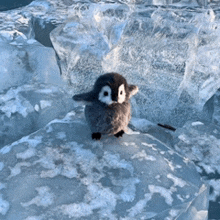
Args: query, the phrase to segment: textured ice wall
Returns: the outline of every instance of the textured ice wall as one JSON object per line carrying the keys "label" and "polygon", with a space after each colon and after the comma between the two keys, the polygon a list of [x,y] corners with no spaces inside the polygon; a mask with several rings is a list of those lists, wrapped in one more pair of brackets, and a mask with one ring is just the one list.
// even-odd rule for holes
{"label": "textured ice wall", "polygon": [[[35,36],[38,40],[40,33],[47,32],[36,27],[36,22],[43,27],[48,20],[43,21],[41,15],[47,13],[49,9],[49,4],[45,2],[40,4],[33,2],[25,9],[19,9],[6,12],[0,12],[0,48],[1,46],[0,55],[0,92],[13,86],[17,86],[32,82],[45,83],[58,85],[62,85],[62,81],[60,77],[60,70],[57,61],[55,52],[52,48],[44,46],[35,39]],[[32,13],[34,8],[34,16]]]}
{"label": "textured ice wall", "polygon": [[[35,1],[23,9],[0,13],[0,36],[2,47],[6,51],[1,56],[2,79],[0,87],[7,88],[14,85],[21,85],[23,81],[29,81],[35,79],[45,82],[60,84],[59,71],[57,66],[54,52],[49,48],[42,47],[34,41],[35,37],[40,40],[40,32],[44,32],[44,28],[61,24],[51,35],[54,47],[59,57],[63,76],[67,78],[74,88],[75,92],[89,90],[99,74],[111,71],[116,71],[126,76],[130,82],[138,84],[141,89],[139,95],[132,100],[134,115],[144,117],[157,123],[165,123],[175,125],[183,125],[185,121],[191,118],[203,118],[207,116],[201,112],[205,103],[215,92],[219,87],[218,72],[219,62],[217,58],[219,54],[219,15],[219,11],[197,6],[206,5],[206,1],[187,0],[163,1],[114,1],[112,5],[103,0],[95,4],[90,1],[80,2],[81,1],[45,0],[43,1]],[[209,5],[215,7],[219,4],[212,0]],[[36,24],[43,29],[35,30]],[[10,54],[14,62],[9,61]],[[171,5],[164,9],[163,5]],[[50,41],[46,41],[46,45],[50,45]],[[5,74],[6,69],[11,73]],[[183,8],[185,6],[194,8]],[[33,50],[29,51],[32,46]]]}
{"label": "textured ice wall", "polygon": [[27,40],[27,42],[20,44],[14,40],[14,43],[9,44],[4,42],[0,42],[1,51],[0,52],[0,79],[1,77],[0,86],[0,91],[7,89],[13,86],[17,86],[32,82],[46,83],[58,85],[62,85],[62,81],[60,77],[60,71],[58,67],[54,50],[51,48],[47,48],[43,46],[36,41],[32,40]]}
{"label": "textured ice wall", "polygon": [[61,25],[51,33],[51,39],[55,49],[61,61],[62,74],[72,83],[76,92],[88,89],[100,73],[115,71],[120,73],[126,77],[128,81],[138,85],[140,89],[139,95],[135,98],[137,104],[135,108],[137,116],[145,117],[150,120],[175,125],[181,125],[187,120],[191,118],[196,118],[205,117],[202,112],[204,105],[207,101],[217,90],[220,86],[219,73],[220,62],[218,58],[220,55],[219,49],[220,33],[219,16],[218,12],[211,9],[196,9],[160,8],[140,6],[113,5],[93,4],[86,4],[85,8],[69,10],[72,17],[65,23]]}

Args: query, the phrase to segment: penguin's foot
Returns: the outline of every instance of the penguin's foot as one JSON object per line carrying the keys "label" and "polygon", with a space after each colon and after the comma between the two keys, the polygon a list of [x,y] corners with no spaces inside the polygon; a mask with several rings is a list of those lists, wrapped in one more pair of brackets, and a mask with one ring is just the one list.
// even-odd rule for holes
{"label": "penguin's foot", "polygon": [[98,133],[92,133],[92,139],[99,140],[101,139],[101,133],[97,132]]}
{"label": "penguin's foot", "polygon": [[122,137],[125,132],[122,130],[120,131],[114,135],[114,136],[118,138],[121,137]]}

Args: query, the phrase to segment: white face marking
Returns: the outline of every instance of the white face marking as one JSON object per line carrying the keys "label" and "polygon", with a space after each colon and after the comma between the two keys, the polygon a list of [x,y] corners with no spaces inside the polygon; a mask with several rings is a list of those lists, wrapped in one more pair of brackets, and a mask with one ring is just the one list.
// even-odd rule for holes
{"label": "white face marking", "polygon": [[99,93],[99,98],[98,96],[99,101],[100,101],[108,105],[112,104],[113,102],[111,96],[111,88],[108,86],[104,86]]}
{"label": "white face marking", "polygon": [[124,84],[120,85],[120,86],[118,90],[118,103],[123,103],[124,102],[126,98],[126,94]]}

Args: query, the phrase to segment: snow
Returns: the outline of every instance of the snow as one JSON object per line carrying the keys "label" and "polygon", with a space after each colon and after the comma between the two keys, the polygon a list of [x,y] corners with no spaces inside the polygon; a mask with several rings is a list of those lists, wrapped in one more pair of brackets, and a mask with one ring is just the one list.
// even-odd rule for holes
{"label": "snow", "polygon": [[145,151],[143,149],[142,151],[132,156],[131,159],[139,159],[140,161],[145,160],[156,161],[156,158],[150,155],[147,155]]}
{"label": "snow", "polygon": [[23,152],[19,153],[16,154],[16,156],[19,160],[19,158],[24,160],[28,158],[30,158],[34,156],[35,156],[35,149],[33,148],[29,148]]}
{"label": "snow", "polygon": [[25,219],[26,220],[42,220],[44,218],[37,216],[30,216]]}
{"label": "snow", "polygon": [[10,176],[8,178],[14,177],[15,176],[21,173],[21,167],[27,167],[31,166],[31,164],[27,162],[20,162],[22,163],[18,163],[14,166],[16,167],[9,167],[10,171]]}
{"label": "snow", "polygon": [[61,211],[64,215],[68,215],[70,217],[68,218],[73,218],[73,217],[77,218],[84,217],[88,216],[92,214],[92,210],[90,205],[84,203],[81,203],[77,204],[73,204],[63,205],[60,207]]}
{"label": "snow", "polygon": [[66,136],[65,132],[61,132],[57,133],[57,138],[60,139],[65,139],[66,137]]}
{"label": "snow", "polygon": [[148,186],[150,193],[155,194],[153,193],[158,193],[163,197],[164,197],[165,200],[167,204],[171,206],[173,202],[172,193],[170,190],[160,186],[150,185]]}
{"label": "snow", "polygon": [[0,193],[0,214],[5,215],[6,215],[7,211],[8,211],[10,206],[8,202],[6,200],[2,199],[2,195]]}
{"label": "snow", "polygon": [[54,202],[54,197],[52,193],[50,193],[50,191],[49,187],[45,186],[41,187],[36,188],[36,192],[37,191],[39,195],[32,199],[31,201],[24,203],[20,204],[24,207],[26,207],[34,204],[38,206],[48,207],[49,206]]}
{"label": "snow", "polygon": [[187,183],[183,180],[177,177],[170,173],[167,175],[167,178],[171,179],[173,181],[174,185],[175,186],[184,187]]}
{"label": "snow", "polygon": [[47,107],[50,107],[51,105],[51,101],[41,100],[40,101],[40,105],[41,109],[43,109]]}
{"label": "snow", "polygon": [[192,126],[205,125],[203,123],[198,121],[199,122],[192,122]]}
{"label": "snow", "polygon": [[[144,195],[144,199],[139,201],[136,205],[129,210],[129,215],[130,217],[134,217],[137,216],[138,213],[142,213],[148,201],[149,202],[151,200],[152,196],[152,194],[148,193]],[[150,212],[146,213],[145,213],[148,218],[156,216],[156,213]]]}
{"label": "snow", "polygon": [[62,116],[66,114],[75,105],[71,101],[71,97],[62,89],[56,86],[43,84],[24,84],[26,85],[11,88],[4,93],[0,94],[0,119],[2,123],[0,129],[0,133],[4,138],[0,144],[1,147],[19,139],[20,138],[35,131],[49,122],[60,115]]}
{"label": "snow", "polygon": [[37,113],[40,109],[39,105],[37,103],[34,107],[35,111],[37,111]]}
{"label": "snow", "polygon": [[170,216],[166,218],[164,219],[166,220],[171,220],[178,216],[179,212],[179,210],[172,210],[169,212]]}

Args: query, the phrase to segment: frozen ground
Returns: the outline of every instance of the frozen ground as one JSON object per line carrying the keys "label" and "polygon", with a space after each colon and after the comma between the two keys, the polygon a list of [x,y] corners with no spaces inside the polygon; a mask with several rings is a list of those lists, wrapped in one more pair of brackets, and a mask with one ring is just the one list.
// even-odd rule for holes
{"label": "frozen ground", "polygon": [[25,84],[25,85],[14,88],[9,89],[5,94],[0,94],[0,136],[1,134],[0,148],[7,144],[11,143],[43,127],[52,120],[57,117],[62,117],[69,111],[74,107],[74,103],[72,103],[71,98],[67,93],[60,88],[52,85],[40,84]]}
{"label": "frozen ground", "polygon": [[4,147],[0,150],[1,170],[0,184],[1,188],[0,213],[6,220],[15,219],[20,220],[31,219],[116,219],[206,219],[208,215],[207,208],[209,187],[201,181],[193,163],[177,154],[172,150],[148,134],[125,134],[123,138],[105,137],[100,141],[92,141],[87,125],[82,116],[82,111],[78,113],[71,111],[64,119],[52,121],[44,128],[11,144]]}
{"label": "frozen ground", "polygon": [[[153,1],[105,1],[37,0],[25,7],[0,13],[0,150],[0,219],[15,220],[18,212],[20,219],[32,220],[53,219],[177,219],[220,219],[220,170],[219,163],[220,139],[219,121],[220,114],[219,75],[220,5],[218,1],[193,0]],[[92,141],[82,113],[83,109],[71,100],[72,94],[90,89],[95,79],[101,74],[109,71],[117,71],[126,77],[129,83],[138,84],[140,93],[131,100],[133,117],[129,126],[138,133],[127,134],[120,140],[107,136],[99,142]],[[157,126],[157,123],[170,125],[174,127],[173,131]],[[209,212],[207,214],[209,185],[211,186]]]}

